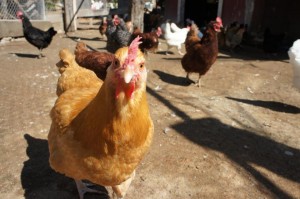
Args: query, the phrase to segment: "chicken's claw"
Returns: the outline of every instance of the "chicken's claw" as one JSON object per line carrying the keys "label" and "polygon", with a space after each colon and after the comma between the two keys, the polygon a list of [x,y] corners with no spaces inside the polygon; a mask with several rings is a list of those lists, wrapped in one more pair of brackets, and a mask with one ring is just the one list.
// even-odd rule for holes
{"label": "chicken's claw", "polygon": [[84,194],[89,192],[90,193],[106,194],[107,196],[107,193],[93,189],[89,188],[87,184],[82,182],[81,180],[75,180],[75,181],[79,195],[79,197],[80,199],[84,199]]}
{"label": "chicken's claw", "polygon": [[180,55],[184,55],[184,53],[182,53],[179,49],[178,52]]}
{"label": "chicken's claw", "polygon": [[116,195],[117,197],[117,199],[123,199],[124,195],[125,196],[128,189],[131,183],[135,176],[135,170],[128,179],[120,184],[120,185],[113,186],[112,188],[114,192],[113,196]]}

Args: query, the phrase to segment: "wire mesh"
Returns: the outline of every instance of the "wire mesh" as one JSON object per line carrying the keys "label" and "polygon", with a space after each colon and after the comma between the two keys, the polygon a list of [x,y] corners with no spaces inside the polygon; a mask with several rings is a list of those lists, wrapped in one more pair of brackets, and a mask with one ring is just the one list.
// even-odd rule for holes
{"label": "wire mesh", "polygon": [[17,11],[22,11],[24,15],[25,15],[31,20],[44,20],[45,18],[45,7],[44,0],[1,0],[0,3],[0,20],[13,20],[17,19],[16,14]]}
{"label": "wire mesh", "polygon": [[79,12],[77,14],[78,17],[88,17],[108,15],[109,13],[110,8],[108,3],[107,0],[77,0],[76,2],[77,8],[80,6]]}
{"label": "wire mesh", "polygon": [[63,0],[45,0],[45,9],[46,13],[49,12],[57,11],[61,11],[62,10],[64,6],[63,4],[64,4]]}

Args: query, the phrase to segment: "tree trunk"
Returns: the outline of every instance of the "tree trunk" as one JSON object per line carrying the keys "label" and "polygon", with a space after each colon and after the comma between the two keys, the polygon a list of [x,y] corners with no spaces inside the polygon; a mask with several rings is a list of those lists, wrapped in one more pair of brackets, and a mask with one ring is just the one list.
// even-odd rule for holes
{"label": "tree trunk", "polygon": [[131,8],[130,7],[131,13],[131,20],[133,24],[134,27],[138,27],[139,29],[143,31],[144,25],[144,8],[145,0],[131,0],[131,4],[130,2]]}

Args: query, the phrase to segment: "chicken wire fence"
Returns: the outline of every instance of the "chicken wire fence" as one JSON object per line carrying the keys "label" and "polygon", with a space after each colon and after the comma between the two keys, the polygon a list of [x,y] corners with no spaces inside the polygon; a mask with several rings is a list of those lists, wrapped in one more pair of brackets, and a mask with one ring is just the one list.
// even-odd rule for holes
{"label": "chicken wire fence", "polygon": [[22,11],[29,19],[34,20],[44,20],[45,18],[45,4],[44,0],[1,0],[0,3],[0,20],[15,20],[17,19],[16,14],[17,11]]}
{"label": "chicken wire fence", "polygon": [[79,17],[90,17],[102,15],[108,15],[109,13],[111,3],[110,3],[106,0],[77,0],[76,2],[76,6],[78,10],[79,8],[77,15]]}

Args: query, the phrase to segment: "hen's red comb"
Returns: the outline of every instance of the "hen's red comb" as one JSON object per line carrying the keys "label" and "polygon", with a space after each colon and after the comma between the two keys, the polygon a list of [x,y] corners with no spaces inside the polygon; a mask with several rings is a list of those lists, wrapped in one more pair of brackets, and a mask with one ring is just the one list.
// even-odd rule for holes
{"label": "hen's red comb", "polygon": [[222,24],[222,19],[219,17],[217,17],[216,20],[217,22]]}
{"label": "hen's red comb", "polygon": [[128,55],[125,61],[125,65],[129,65],[130,63],[134,62],[135,58],[137,57],[138,49],[139,44],[143,43],[141,42],[140,41],[142,37],[138,36],[131,42],[131,43],[129,47],[128,48]]}
{"label": "hen's red comb", "polygon": [[20,11],[17,11],[16,14],[17,17],[19,17],[23,15],[24,14]]}

